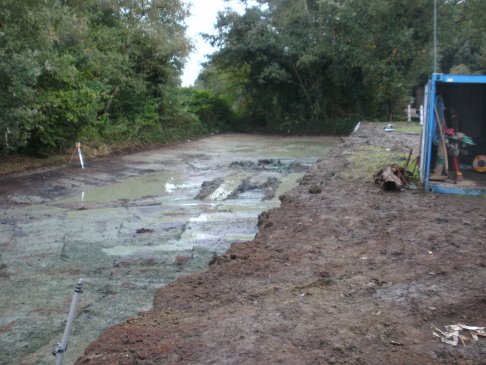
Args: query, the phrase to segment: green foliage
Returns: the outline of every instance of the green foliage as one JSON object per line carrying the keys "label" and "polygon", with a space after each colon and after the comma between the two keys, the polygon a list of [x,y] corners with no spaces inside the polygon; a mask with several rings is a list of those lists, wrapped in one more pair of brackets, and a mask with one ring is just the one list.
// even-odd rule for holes
{"label": "green foliage", "polygon": [[98,108],[102,105],[96,92],[84,86],[77,88],[62,90],[49,90],[37,100],[41,104],[39,108],[35,126],[32,128],[29,147],[37,151],[50,150],[58,147],[63,149],[68,141],[74,141],[83,127],[88,126],[96,121],[96,116]]}
{"label": "green foliage", "polygon": [[159,105],[146,105],[146,111],[133,120],[127,118],[118,120],[117,123],[107,123],[104,127],[102,136],[104,140],[110,143],[126,142],[148,144],[166,143],[186,140],[200,135],[204,133],[204,129],[197,117],[181,108],[179,102],[171,106],[169,102],[165,107],[163,116],[158,115]]}
{"label": "green foliage", "polygon": [[[205,132],[222,132],[231,130],[258,131],[289,134],[329,133],[340,134],[350,130],[360,118],[392,118],[403,110],[414,88],[422,85],[432,71],[432,1],[425,0],[258,0],[264,7],[249,7],[243,15],[230,11],[221,13],[217,23],[217,34],[207,38],[220,47],[198,79],[197,90],[179,90],[179,77],[190,46],[184,34],[187,8],[182,0],[133,1],[129,0],[0,0],[0,148],[1,152],[28,151],[42,155],[73,145],[77,139],[85,143],[120,142],[155,143],[186,139]],[[486,73],[486,0],[439,0],[439,17],[440,71],[458,73]]]}
{"label": "green foliage", "polygon": [[[264,7],[249,8],[243,15],[228,11],[220,15],[217,25],[218,35],[206,37],[222,48],[213,55],[210,63],[200,77],[198,86],[217,93],[221,92],[221,81],[226,88],[226,92],[253,127],[280,133],[296,133],[335,132],[335,121],[358,120],[362,118],[393,119],[408,103],[414,89],[422,85],[432,71],[432,20],[433,3],[428,0],[410,0],[405,3],[401,0],[348,0],[344,1],[326,0],[258,0]],[[439,0],[439,30],[443,70],[481,72],[484,68],[485,53],[486,2],[481,0],[453,1]]]}
{"label": "green foliage", "polygon": [[440,2],[439,12],[440,32],[439,42],[441,54],[441,72],[461,73],[486,74],[486,39],[484,35],[486,31],[486,2],[482,0],[469,0],[465,1],[446,1]]}
{"label": "green foliage", "polygon": [[36,82],[42,68],[41,55],[48,46],[48,36],[45,30],[45,19],[42,12],[39,8],[36,1],[14,1],[0,0],[0,7],[0,63],[0,148],[6,152],[15,150],[19,146],[24,146],[28,141],[30,130],[34,122],[36,110],[34,106]]}
{"label": "green foliage", "polygon": [[[108,0],[63,1],[55,0],[38,1],[30,0],[0,0],[1,11],[0,16],[0,79],[3,86],[0,90],[0,135],[0,149],[7,152],[21,149],[43,155],[53,150],[73,145],[75,141],[85,139],[155,143],[167,139],[167,134],[178,136],[172,129],[185,128],[183,134],[198,131],[200,127],[193,117],[184,112],[179,102],[171,97],[177,89],[184,59],[189,51],[189,43],[185,36],[183,22],[188,10],[180,0],[154,0],[147,2]],[[180,117],[183,121],[174,120]]]}
{"label": "green foliage", "polygon": [[184,100],[183,104],[187,109],[187,111],[197,116],[205,130],[208,132],[217,133],[226,132],[235,129],[235,125],[237,118],[230,106],[228,101],[207,91],[198,90],[190,88],[186,88],[181,91],[182,96]]}

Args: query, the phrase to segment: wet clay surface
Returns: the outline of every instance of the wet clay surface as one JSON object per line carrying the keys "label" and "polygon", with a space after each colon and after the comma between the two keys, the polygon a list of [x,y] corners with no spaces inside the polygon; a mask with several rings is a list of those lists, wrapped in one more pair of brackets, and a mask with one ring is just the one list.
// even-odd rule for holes
{"label": "wet clay surface", "polygon": [[76,364],[403,364],[486,364],[486,337],[454,347],[443,343],[432,334],[433,328],[458,323],[486,327],[486,200],[478,198],[425,194],[417,190],[389,193],[382,192],[350,157],[365,146],[407,152],[409,147],[418,143],[418,135],[411,133],[384,134],[382,126],[365,124],[359,132],[345,139],[309,171],[299,186],[281,197],[282,206],[259,215],[259,232],[253,241],[234,243],[227,252],[214,258],[206,271],[183,277],[156,292],[153,309],[107,330],[91,344]]}
{"label": "wet clay surface", "polygon": [[82,171],[74,162],[68,167],[44,170],[0,178],[0,364],[52,364],[54,359],[50,352],[61,339],[74,285],[80,278],[84,279],[84,291],[80,298],[69,346],[64,363],[72,364],[104,329],[137,314],[151,309],[155,290],[188,273],[204,271],[213,257],[226,251],[231,243],[252,240],[257,230],[258,214],[281,204],[278,196],[294,187],[307,169],[330,149],[337,139],[322,137],[296,137],[280,138],[268,136],[225,135],[211,137],[175,146],[97,161],[88,161],[86,169]]}

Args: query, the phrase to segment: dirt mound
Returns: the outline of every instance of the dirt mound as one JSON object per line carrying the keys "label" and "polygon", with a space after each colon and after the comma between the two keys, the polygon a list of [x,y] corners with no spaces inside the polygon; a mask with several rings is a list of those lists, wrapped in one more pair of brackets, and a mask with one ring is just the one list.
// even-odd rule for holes
{"label": "dirt mound", "polygon": [[359,132],[343,140],[326,159],[311,168],[299,187],[281,197],[283,207],[263,213],[259,219],[259,232],[253,242],[233,244],[226,254],[214,258],[207,271],[181,278],[157,292],[152,310],[104,332],[87,350],[76,364],[385,364],[485,364],[486,337],[454,347],[443,343],[433,335],[434,328],[459,323],[475,326],[486,326],[486,206],[484,198],[441,196],[414,191],[384,192],[373,182],[369,171],[384,155],[386,160],[407,153],[409,148],[418,143],[418,135],[398,129],[390,135],[383,132],[381,125],[364,124]]}
{"label": "dirt mound", "polygon": [[253,191],[257,190],[263,192],[263,200],[269,200],[273,198],[278,187],[281,182],[275,177],[263,177],[263,181],[261,177],[250,177],[243,180],[241,184],[227,197],[230,198],[236,198],[242,194],[246,192]]}
{"label": "dirt mound", "polygon": [[291,172],[304,172],[306,169],[306,167],[300,163],[293,161],[283,161],[276,159],[261,159],[257,161],[250,160],[242,161],[234,161],[230,163],[229,168],[238,168],[247,171],[257,171],[261,170],[268,171]]}
{"label": "dirt mound", "polygon": [[209,196],[220,187],[224,180],[223,178],[218,178],[208,181],[204,181],[201,186],[201,188],[198,194],[195,198],[195,199],[202,200],[206,199]]}

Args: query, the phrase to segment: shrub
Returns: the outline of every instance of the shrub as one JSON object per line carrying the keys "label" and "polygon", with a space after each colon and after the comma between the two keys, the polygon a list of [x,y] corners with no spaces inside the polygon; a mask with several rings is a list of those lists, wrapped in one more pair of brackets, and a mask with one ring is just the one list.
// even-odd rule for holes
{"label": "shrub", "polygon": [[192,113],[198,117],[207,132],[219,133],[234,130],[236,120],[236,116],[234,112],[231,108],[228,101],[221,97],[213,94],[210,92],[188,88],[182,90],[182,102],[188,112]]}

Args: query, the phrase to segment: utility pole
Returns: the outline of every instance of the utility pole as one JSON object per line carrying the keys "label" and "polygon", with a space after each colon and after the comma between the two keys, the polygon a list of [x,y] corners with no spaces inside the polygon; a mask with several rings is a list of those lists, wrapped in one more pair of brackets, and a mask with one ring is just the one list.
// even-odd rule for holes
{"label": "utility pole", "polygon": [[434,54],[433,59],[434,57],[433,72],[437,73],[438,66],[437,57],[438,48],[437,35],[437,0],[434,0],[433,22],[434,45],[434,51],[433,49]]}

